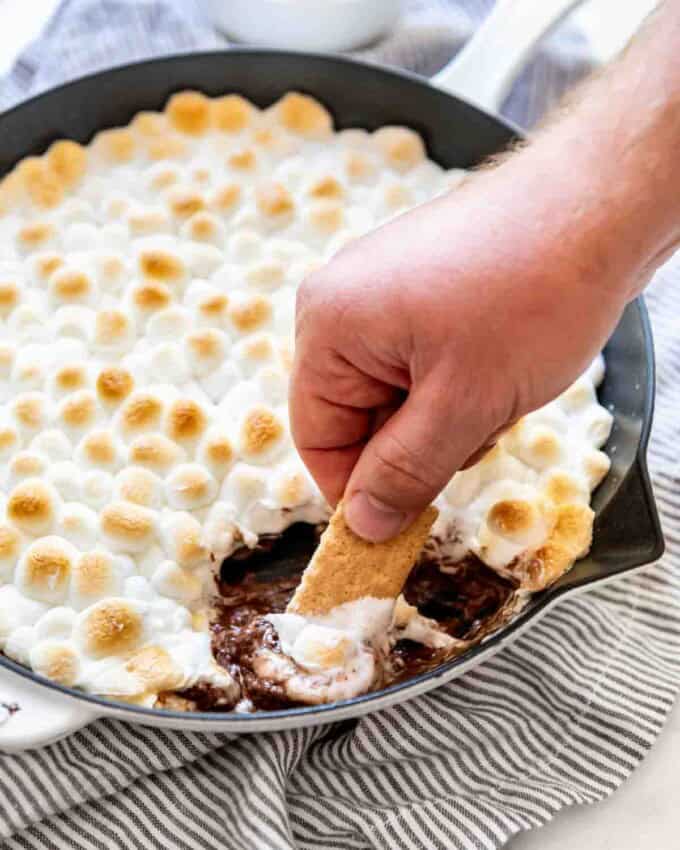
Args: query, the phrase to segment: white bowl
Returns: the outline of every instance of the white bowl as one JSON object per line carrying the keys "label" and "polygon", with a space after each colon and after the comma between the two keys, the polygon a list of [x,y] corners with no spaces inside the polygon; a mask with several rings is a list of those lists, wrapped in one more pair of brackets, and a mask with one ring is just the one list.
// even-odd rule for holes
{"label": "white bowl", "polygon": [[395,24],[400,12],[401,0],[203,0],[207,11],[215,26],[228,36],[239,41],[265,46],[313,51],[333,51],[346,50],[367,44],[385,33]]}

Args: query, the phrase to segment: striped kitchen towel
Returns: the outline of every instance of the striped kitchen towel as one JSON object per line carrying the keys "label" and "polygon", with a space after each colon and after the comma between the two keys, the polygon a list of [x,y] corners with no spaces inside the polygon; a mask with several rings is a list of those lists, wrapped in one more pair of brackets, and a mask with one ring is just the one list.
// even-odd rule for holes
{"label": "striped kitchen towel", "polygon": [[[354,722],[307,730],[233,738],[226,735],[166,732],[104,720],[40,752],[0,757],[0,848],[9,849],[72,850],[224,847],[230,850],[390,848],[499,848],[515,833],[542,825],[564,806],[596,801],[610,794],[635,768],[657,737],[680,684],[680,505],[677,446],[680,442],[680,260],[679,256],[659,272],[649,294],[658,352],[658,402],[650,461],[669,548],[661,563],[595,592],[564,602],[519,640],[482,667],[414,701]],[[223,42],[200,17],[200,4],[184,0],[69,0],[63,3],[40,40],[26,51],[0,89],[1,106],[84,72],[142,56],[217,46]],[[437,70],[489,9],[491,0],[411,0],[401,29],[369,52],[370,56],[426,73]],[[545,46],[511,95],[504,111],[517,122],[528,127],[587,66],[587,54],[577,33],[563,28]]]}

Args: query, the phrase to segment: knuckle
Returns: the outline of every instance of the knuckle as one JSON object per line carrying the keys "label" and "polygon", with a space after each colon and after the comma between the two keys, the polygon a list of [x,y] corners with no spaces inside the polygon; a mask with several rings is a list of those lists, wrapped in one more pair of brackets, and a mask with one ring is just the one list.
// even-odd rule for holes
{"label": "knuckle", "polygon": [[385,434],[377,443],[374,449],[373,455],[376,468],[376,477],[395,489],[405,491],[414,497],[428,499],[437,486],[439,475],[428,460],[412,449],[395,434]]}

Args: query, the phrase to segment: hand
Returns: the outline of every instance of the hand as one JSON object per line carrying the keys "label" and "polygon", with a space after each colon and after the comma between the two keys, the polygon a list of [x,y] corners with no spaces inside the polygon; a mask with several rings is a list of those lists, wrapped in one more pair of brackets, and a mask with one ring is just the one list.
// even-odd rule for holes
{"label": "hand", "polygon": [[302,457],[331,505],[345,494],[347,520],[358,535],[375,541],[392,537],[433,499],[457,470],[476,461],[518,417],[554,398],[585,369],[615,325],[626,299],[621,286],[611,286],[602,266],[600,241],[584,227],[582,238],[574,238],[571,212],[558,197],[547,197],[544,186],[539,200],[517,201],[532,189],[530,177],[519,191],[516,165],[510,161],[493,172],[476,174],[467,186],[401,217],[344,249],[325,267],[306,279],[298,294],[296,355],[290,397],[292,432]]}

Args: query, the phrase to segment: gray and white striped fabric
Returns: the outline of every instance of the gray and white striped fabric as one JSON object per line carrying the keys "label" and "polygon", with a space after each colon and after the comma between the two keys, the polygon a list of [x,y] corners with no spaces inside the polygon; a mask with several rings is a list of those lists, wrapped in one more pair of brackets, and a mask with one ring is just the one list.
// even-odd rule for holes
{"label": "gray and white striped fabric", "polygon": [[[245,737],[165,732],[105,720],[41,752],[0,757],[0,848],[56,850],[250,848],[338,848],[499,848],[518,832],[542,825],[564,806],[596,801],[610,794],[633,771],[657,737],[680,684],[680,503],[677,446],[680,442],[680,256],[659,272],[649,294],[658,352],[658,404],[650,461],[669,548],[663,561],[627,579],[562,604],[519,641],[467,676],[409,703],[355,722],[308,730]],[[83,72],[136,57],[216,45],[222,42],[200,18],[199,5],[173,0],[70,2],[64,3],[39,42],[29,48],[0,88],[1,106]],[[370,55],[423,72],[436,71],[492,5],[482,0],[452,3],[423,0],[409,3],[403,27]],[[546,47],[509,98],[506,113],[526,127],[588,66],[584,46],[576,33],[562,30]]]}

